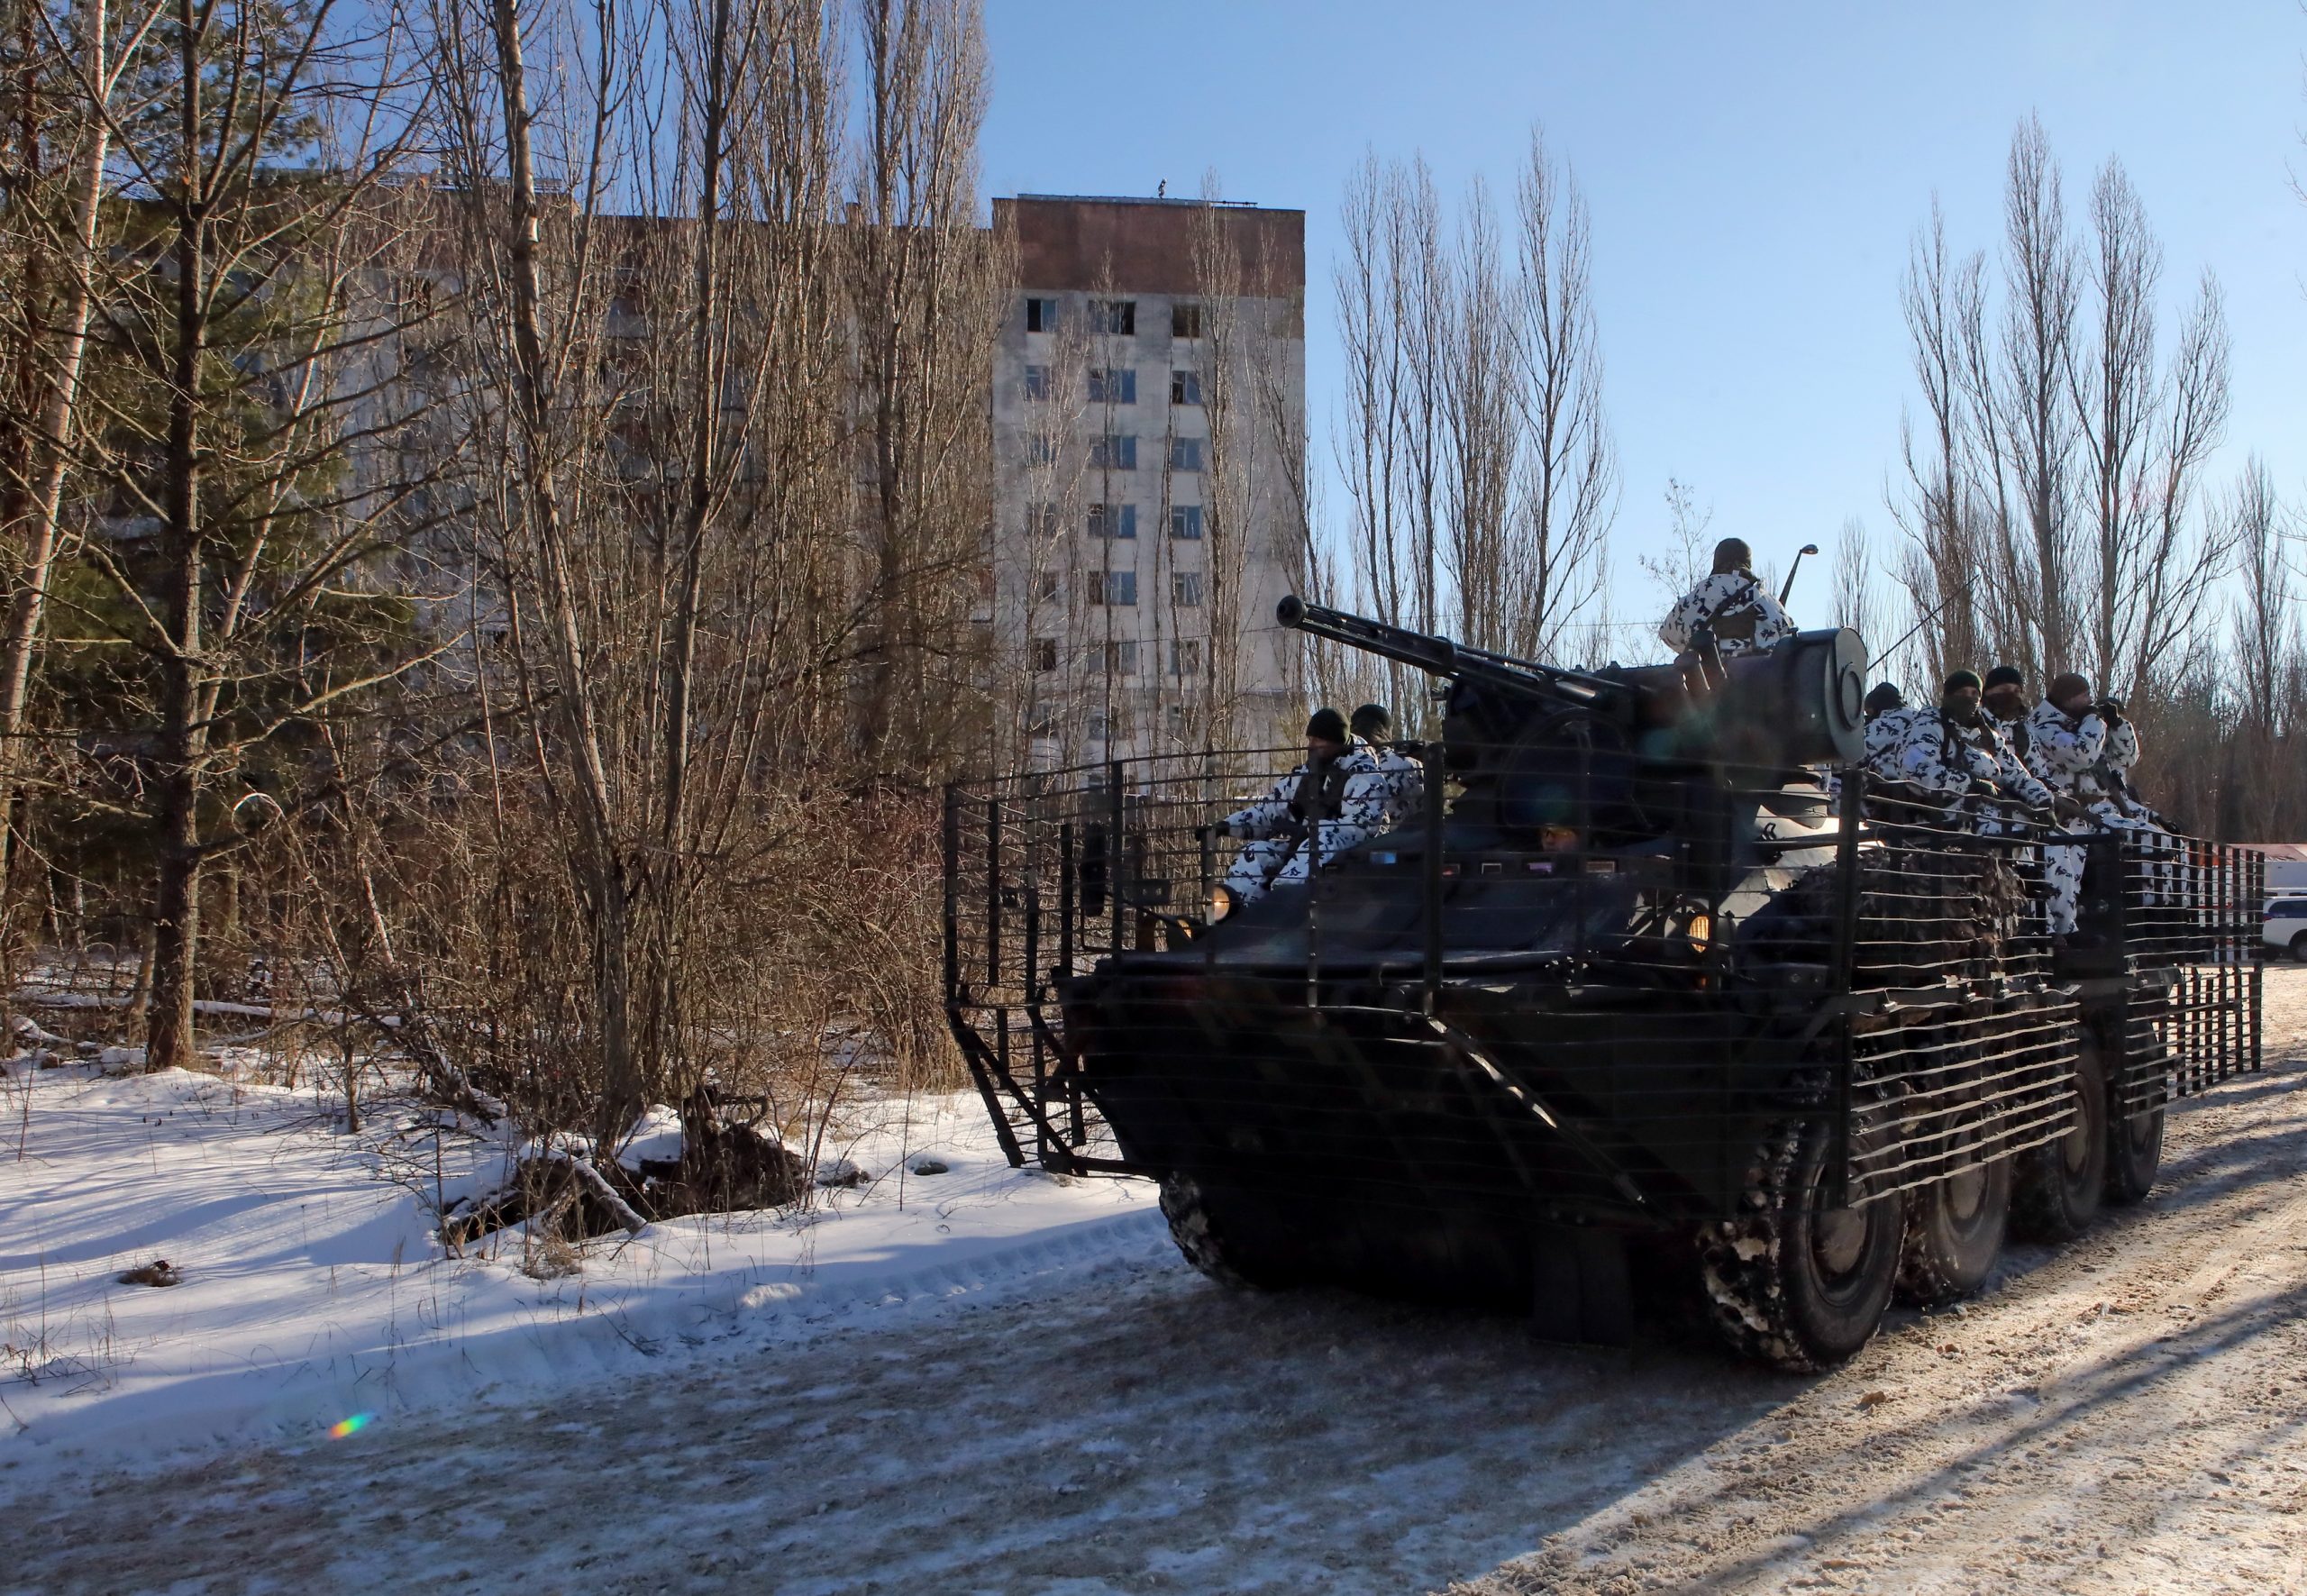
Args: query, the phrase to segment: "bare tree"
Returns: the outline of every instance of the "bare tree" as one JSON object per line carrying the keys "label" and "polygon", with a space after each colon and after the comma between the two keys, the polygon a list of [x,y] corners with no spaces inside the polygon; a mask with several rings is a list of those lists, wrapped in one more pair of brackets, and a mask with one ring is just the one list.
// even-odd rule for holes
{"label": "bare tree", "polygon": [[2225,521],[2201,514],[2201,474],[2223,430],[2227,408],[2227,342],[2216,285],[2207,278],[2166,363],[2156,332],[2162,257],[2138,196],[2118,163],[2107,162],[2093,187],[2087,251],[2068,233],[2058,166],[2038,121],[2020,123],[2008,160],[1999,312],[1992,310],[1984,258],[1953,259],[1938,207],[1915,245],[1901,291],[1926,422],[1905,426],[1905,492],[1892,510],[1910,538],[1900,575],[1923,625],[1923,657],[1932,672],[2007,659],[2038,677],[2081,668],[2113,692],[2152,698],[2164,687],[2145,663],[2182,652],[2204,628],[2208,598],[2232,547]]}
{"label": "bare tree", "polygon": [[1550,658],[1561,646],[1561,630],[1589,606],[1602,587],[1605,542],[1615,504],[1616,464],[1601,397],[1602,367],[1591,294],[1590,225],[1582,196],[1568,170],[1555,160],[1535,129],[1518,187],[1518,353],[1524,376],[1518,397],[1524,433],[1519,537],[1509,552],[1509,647],[1527,657]]}
{"label": "bare tree", "polygon": [[[1351,508],[1346,540],[1356,601],[1381,618],[1429,627],[1436,616],[1477,644],[1541,657],[1589,647],[1587,614],[1600,597],[1616,487],[1615,460],[1601,398],[1601,360],[1591,292],[1590,221],[1574,181],[1535,131],[1518,181],[1511,230],[1500,225],[1482,185],[1472,187],[1445,251],[1430,177],[1422,163],[1383,167],[1372,156],[1349,182],[1345,208],[1346,251],[1336,281],[1347,367],[1346,400],[1336,441]],[[1395,702],[1406,701],[1410,684],[1398,667],[1388,673]]]}
{"label": "bare tree", "polygon": [[[23,101],[6,120],[20,133],[20,190],[10,196],[5,214],[12,260],[21,268],[20,291],[8,299],[16,319],[8,330],[13,379],[0,414],[0,534],[12,553],[5,642],[0,640],[0,883],[9,882],[28,694],[46,613],[88,342],[103,201],[121,81],[164,7],[153,4],[115,19],[105,0],[80,0],[61,23],[44,6],[21,0],[18,77]],[[60,183],[47,183],[41,140],[61,138]]]}
{"label": "bare tree", "polygon": [[989,437],[984,425],[991,351],[1007,304],[1008,265],[976,227],[976,141],[988,87],[980,20],[972,0],[854,0],[865,96],[848,242],[860,386],[859,414],[872,488],[865,507],[864,585],[858,725],[861,745],[882,770],[934,770],[944,713],[913,714],[972,687],[979,675],[973,661],[941,661],[938,641],[964,637],[972,567],[990,528]]}
{"label": "bare tree", "polygon": [[2271,476],[2262,460],[2249,461],[2223,510],[2237,549],[2239,586],[2229,619],[2235,724],[2228,744],[2220,807],[2221,830],[2226,836],[2289,835],[2285,823],[2307,813],[2278,771],[2279,742],[2301,730],[2293,719],[2303,657],[2296,582],[2285,557],[2284,528]]}
{"label": "bare tree", "polygon": [[2080,432],[2070,385],[2081,271],[2066,228],[2060,172],[2038,119],[2029,116],[2015,133],[2008,167],[2004,251],[2005,297],[1996,388],[1987,398],[2002,459],[2010,462],[2020,524],[2000,529],[2004,540],[2023,540],[2024,557],[2005,557],[2005,570],[2022,569],[2031,591],[2031,647],[2021,663],[2047,675],[2070,669],[2076,653],[2074,458]]}
{"label": "bare tree", "polygon": [[245,845],[223,785],[258,751],[324,714],[346,709],[426,656],[406,627],[402,603],[365,578],[393,511],[412,485],[364,467],[397,424],[379,411],[378,278],[391,276],[406,223],[394,183],[409,159],[412,50],[401,18],[340,19],[326,0],[308,9],[178,3],[153,25],[134,103],[88,102],[107,121],[131,199],[96,286],[87,363],[106,368],[105,382],[84,388],[68,463],[107,509],[103,534],[78,546],[85,580],[71,606],[78,630],[129,650],[150,668],[129,675],[111,737],[131,739],[138,756],[112,762],[101,800],[136,818],[153,853],[149,1058],[158,1067],[190,1060],[203,871]]}

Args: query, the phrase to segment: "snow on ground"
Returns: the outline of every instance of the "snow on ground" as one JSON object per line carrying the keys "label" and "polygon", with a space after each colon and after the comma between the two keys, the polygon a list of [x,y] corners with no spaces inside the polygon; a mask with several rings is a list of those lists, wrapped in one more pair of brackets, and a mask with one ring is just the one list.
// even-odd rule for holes
{"label": "snow on ground", "polygon": [[[430,1229],[428,1200],[479,1183],[500,1152],[442,1146],[436,1189],[424,1141],[402,1148],[403,1186],[380,1178],[376,1137],[342,1135],[341,1106],[309,1094],[186,1072],[110,1077],[86,1066],[30,1071],[19,1064],[0,1093],[0,1463],[68,1450],[119,1457],[226,1437],[297,1438],[360,1412],[387,1417],[485,1391],[500,1399],[660,1365],[688,1347],[731,1338],[752,1346],[809,1333],[863,1303],[914,1305],[1006,1287],[1087,1253],[1164,1245],[1142,1183],[1068,1182],[1008,1170],[973,1093],[880,1105],[879,1122],[834,1150],[868,1177],[860,1189],[814,1192],[812,1213],[693,1217],[589,1243],[579,1272],[525,1271],[522,1232],[505,1232],[447,1257]],[[677,1154],[678,1120],[656,1113],[627,1155]],[[183,1273],[184,1284],[162,1289],[120,1283],[117,1275],[163,1258]],[[948,1172],[925,1178],[911,1169],[933,1155]]]}
{"label": "snow on ground", "polygon": [[[1642,1590],[2156,1592],[2307,1591],[2307,970],[2269,971],[2268,1070],[2176,1105],[2157,1191],[2065,1250],[2015,1249],[1988,1292],[1956,1312],[1901,1314],[1846,1369],[1805,1379],[1757,1370],[1661,1331],[1620,1352],[1541,1345],[1518,1323],[1318,1292],[1234,1293],[1188,1272],[1146,1213],[1067,1222],[1082,1244],[973,1292],[887,1286],[800,1339],[743,1304],[707,1319],[720,1340],[623,1361],[599,1379],[571,1356],[561,1383],[512,1382],[497,1403],[391,1409],[358,1433],[220,1447],[160,1469],[80,1470],[56,1446],[0,1447],[0,1495],[14,1556],[0,1559],[0,1591],[507,1588],[832,1592],[1391,1592],[1456,1586],[1466,1596]],[[1014,1177],[985,1187],[991,1206],[1044,1198]],[[1129,1202],[1131,1188],[1060,1189],[1065,1201]],[[942,1257],[943,1237],[880,1264]],[[898,1222],[864,1210],[814,1227]]]}

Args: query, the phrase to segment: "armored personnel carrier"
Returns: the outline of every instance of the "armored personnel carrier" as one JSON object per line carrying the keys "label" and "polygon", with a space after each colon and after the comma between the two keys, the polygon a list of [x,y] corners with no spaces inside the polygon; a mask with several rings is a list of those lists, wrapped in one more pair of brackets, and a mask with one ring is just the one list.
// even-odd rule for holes
{"label": "armored personnel carrier", "polygon": [[[1869,792],[1861,763],[1865,652],[1853,632],[1809,632],[1744,658],[1577,672],[1490,653],[1290,599],[1281,624],[1427,671],[1441,685],[1439,734],[1418,747],[1423,796],[1293,882],[1242,903],[1221,886],[1236,846],[1219,823],[1295,756],[1216,752],[1023,774],[949,789],[945,818],[945,980],[950,1022],[1010,1159],[1068,1173],[1151,1176],[1181,1251],[1208,1274],[1254,1288],[1312,1283],[1519,1308],[1555,1338],[1623,1342],[1643,1305],[1679,1295],[1741,1353],[1795,1370],[1831,1365],[1865,1344],[1894,1297],[1932,1304],[1984,1282],[2012,1226],[2060,1240],[2152,1185],[2167,1100],[2260,1062],[2257,858],[2198,840],[2069,833],[1984,794],[1948,815],[1893,791]],[[2040,868],[2047,847],[2087,850],[2082,923],[2071,937],[2047,935]]]}

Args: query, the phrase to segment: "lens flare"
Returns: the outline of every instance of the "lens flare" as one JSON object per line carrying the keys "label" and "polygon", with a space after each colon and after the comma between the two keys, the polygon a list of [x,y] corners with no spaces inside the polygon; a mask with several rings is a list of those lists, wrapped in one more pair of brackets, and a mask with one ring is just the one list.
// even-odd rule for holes
{"label": "lens flare", "polygon": [[371,1413],[362,1412],[347,1417],[331,1427],[329,1433],[332,1438],[345,1438],[359,1432],[371,1422],[375,1416]]}

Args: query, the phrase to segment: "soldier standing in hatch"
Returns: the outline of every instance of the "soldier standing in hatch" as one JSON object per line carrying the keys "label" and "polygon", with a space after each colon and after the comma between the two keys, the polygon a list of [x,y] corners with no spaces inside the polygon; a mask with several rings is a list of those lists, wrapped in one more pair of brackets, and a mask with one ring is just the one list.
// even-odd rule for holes
{"label": "soldier standing in hatch", "polygon": [[1785,610],[1750,570],[1752,553],[1744,541],[1729,537],[1717,544],[1713,572],[1678,602],[1658,630],[1660,640],[1679,654],[1692,650],[1694,638],[1703,630],[1710,634],[1723,661],[1751,652],[1766,650],[1796,631]]}
{"label": "soldier standing in hatch", "polygon": [[1302,882],[1311,871],[1305,844],[1314,840],[1325,862],[1346,844],[1346,791],[1353,780],[1374,769],[1368,754],[1350,746],[1346,720],[1334,708],[1323,707],[1307,724],[1307,758],[1262,799],[1225,817],[1217,825],[1222,834],[1248,843],[1229,869],[1224,883],[1238,903],[1254,901],[1280,881]]}

